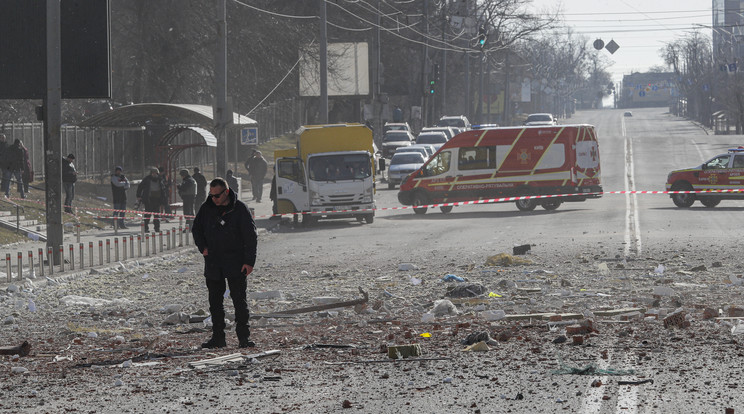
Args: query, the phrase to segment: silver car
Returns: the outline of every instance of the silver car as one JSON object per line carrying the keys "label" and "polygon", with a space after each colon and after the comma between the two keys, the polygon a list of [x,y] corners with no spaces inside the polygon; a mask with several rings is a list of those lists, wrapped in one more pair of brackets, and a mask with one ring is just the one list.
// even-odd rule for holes
{"label": "silver car", "polygon": [[394,189],[396,185],[398,185],[409,175],[420,168],[425,162],[424,156],[418,152],[403,152],[394,154],[390,162],[388,170],[388,189]]}

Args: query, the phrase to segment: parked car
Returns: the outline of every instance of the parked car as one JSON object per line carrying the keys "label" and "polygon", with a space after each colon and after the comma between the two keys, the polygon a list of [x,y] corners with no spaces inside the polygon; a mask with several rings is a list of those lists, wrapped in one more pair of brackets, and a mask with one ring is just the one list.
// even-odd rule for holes
{"label": "parked car", "polygon": [[632,117],[633,115],[631,111],[625,111],[624,113],[624,117]]}
{"label": "parked car", "polygon": [[471,128],[473,130],[494,129],[499,127],[499,124],[492,123],[494,124],[484,124],[472,125]]}
{"label": "parked car", "polygon": [[439,127],[455,127],[460,128],[461,132],[471,129],[471,125],[467,117],[462,115],[458,116],[444,116],[435,124]]}
{"label": "parked car", "polygon": [[425,158],[421,153],[415,152],[404,152],[393,155],[388,168],[388,189],[394,189],[396,185],[398,185],[409,175],[420,168],[425,162]]}
{"label": "parked car", "polygon": [[398,147],[406,146],[410,146],[415,139],[413,135],[410,132],[401,130],[392,130],[385,133],[383,137],[382,150],[382,155],[384,158],[388,158],[392,157]]}
{"label": "parked car", "polygon": [[412,132],[411,128],[407,122],[401,123],[396,123],[386,122],[383,128],[383,133],[385,133],[389,131],[405,131]]}
{"label": "parked car", "polygon": [[395,154],[409,152],[419,153],[423,155],[424,159],[428,159],[429,155],[427,149],[423,147],[415,145],[410,145],[412,146],[406,146],[397,148]]}
{"label": "parked car", "polygon": [[412,147],[420,147],[424,148],[427,152],[426,158],[428,159],[431,155],[433,155],[436,151],[433,145],[427,144],[418,144],[418,143],[411,146]]}
{"label": "parked car", "polygon": [[422,128],[422,130],[418,133],[429,132],[444,132],[448,140],[453,138],[459,131],[459,129],[455,131],[455,128],[449,127],[425,127],[427,128]]}
{"label": "parked car", "polygon": [[442,145],[448,141],[448,139],[444,132],[434,131],[426,131],[420,133],[416,139],[415,144],[428,144],[434,146],[435,153]]}
{"label": "parked car", "polygon": [[733,149],[729,149],[728,153],[718,155],[698,166],[669,172],[666,184],[667,191],[685,191],[681,193],[669,194],[676,207],[685,208],[692,206],[697,199],[705,206],[711,208],[716,206],[723,200],[733,199],[738,200],[744,199],[744,193],[736,192],[712,193],[687,193],[687,191],[730,190],[742,188],[741,179],[744,174],[744,146]]}
{"label": "parked car", "polygon": [[530,126],[550,126],[558,124],[552,114],[548,113],[537,113],[529,115],[523,125]]}

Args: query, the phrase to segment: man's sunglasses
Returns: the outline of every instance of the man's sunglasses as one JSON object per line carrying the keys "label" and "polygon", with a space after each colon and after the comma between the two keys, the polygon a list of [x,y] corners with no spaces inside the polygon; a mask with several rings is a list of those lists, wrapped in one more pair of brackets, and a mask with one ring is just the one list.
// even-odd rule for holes
{"label": "man's sunglasses", "polygon": [[214,199],[217,198],[218,198],[228,189],[225,189],[219,193],[215,194],[208,194],[208,196]]}

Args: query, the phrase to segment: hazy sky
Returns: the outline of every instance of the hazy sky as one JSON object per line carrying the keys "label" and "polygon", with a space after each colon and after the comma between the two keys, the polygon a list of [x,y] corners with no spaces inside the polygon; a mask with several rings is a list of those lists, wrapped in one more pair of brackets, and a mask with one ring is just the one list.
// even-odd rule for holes
{"label": "hazy sky", "polygon": [[606,43],[613,39],[620,47],[613,55],[606,50],[600,51],[615,63],[608,69],[615,81],[620,81],[623,75],[636,71],[644,72],[651,66],[664,64],[658,52],[666,43],[684,36],[696,28],[706,35],[711,36],[710,26],[712,21],[712,0],[533,0],[533,7],[538,10],[562,10],[566,26],[574,27],[574,32],[588,37],[591,43],[599,37]]}

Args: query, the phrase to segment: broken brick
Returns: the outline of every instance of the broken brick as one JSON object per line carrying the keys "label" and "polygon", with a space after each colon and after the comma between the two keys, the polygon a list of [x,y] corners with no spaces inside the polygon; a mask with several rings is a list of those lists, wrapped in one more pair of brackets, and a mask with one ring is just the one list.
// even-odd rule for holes
{"label": "broken brick", "polygon": [[686,328],[690,326],[689,320],[687,321],[685,312],[677,312],[668,316],[663,319],[664,327],[667,328],[673,327],[682,328]]}

